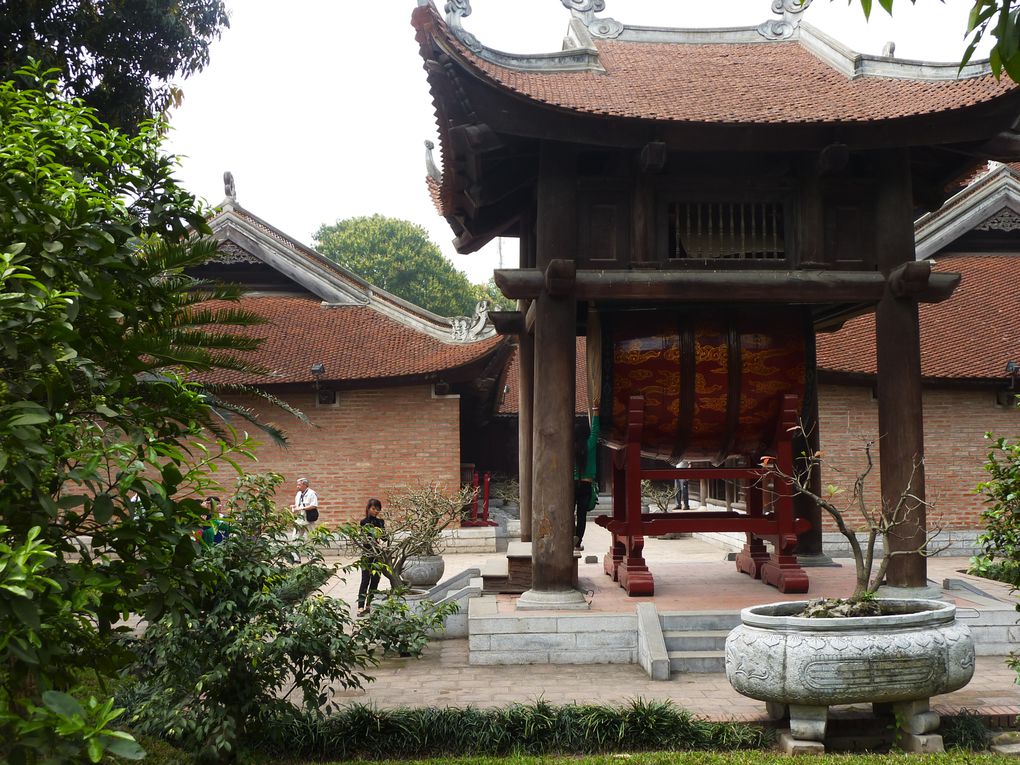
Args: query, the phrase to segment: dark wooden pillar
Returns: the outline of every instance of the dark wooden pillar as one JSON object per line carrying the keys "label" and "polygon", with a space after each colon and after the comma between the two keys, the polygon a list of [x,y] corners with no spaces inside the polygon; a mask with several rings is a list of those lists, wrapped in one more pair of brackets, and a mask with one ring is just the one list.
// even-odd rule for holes
{"label": "dark wooden pillar", "polygon": [[[521,542],[532,542],[533,449],[534,336],[525,330],[518,336],[519,386],[519,470]],[[523,300],[519,302],[522,315],[526,314],[531,301]]]}
{"label": "dark wooden pillar", "polygon": [[[518,336],[519,368],[519,463],[521,542],[532,542],[533,452],[534,355],[534,335],[526,329]],[[520,233],[519,268],[534,268],[536,264],[535,255],[535,210],[531,207],[521,216]],[[524,299],[519,301],[518,306],[522,316],[526,316],[532,301]]]}
{"label": "dark wooden pillar", "polygon": [[[916,300],[910,296],[897,296],[888,288],[876,311],[877,382],[880,447],[881,490],[883,505],[887,512],[896,507],[906,492],[916,498],[907,502],[905,523],[896,529],[889,546],[895,551],[921,550],[926,532],[925,506],[923,422],[918,311]],[[908,154],[903,151],[882,156],[880,187],[876,200],[876,242],[879,268],[887,275],[899,265],[914,260],[913,211]],[[892,557],[886,580],[891,587],[918,588],[927,586],[926,559],[919,552]]]}
{"label": "dark wooden pillar", "polygon": [[[822,540],[822,511],[814,501],[802,494],[796,494],[793,499],[795,517],[807,519],[812,524],[808,530],[798,535],[796,552],[800,565],[807,566],[833,565],[832,560],[824,554]],[[809,337],[808,367],[810,371],[808,384],[802,406],[802,423],[805,432],[794,440],[794,454],[814,454],[820,447],[817,377],[815,358],[815,340],[813,332]],[[812,472],[809,482],[809,489],[815,494],[821,496],[822,479],[820,469]],[[794,466],[801,470],[803,460],[798,458]]]}
{"label": "dark wooden pillar", "polygon": [[[546,273],[546,286],[535,302],[533,429],[532,560],[532,589],[522,595],[518,602],[518,608],[557,608],[586,605],[583,596],[573,588],[575,560],[573,553],[573,422],[575,403],[575,375],[576,301],[572,276],[576,257],[577,218],[573,152],[565,145],[544,143],[541,152],[536,229],[536,267]],[[559,272],[556,267],[565,263],[570,267]]]}

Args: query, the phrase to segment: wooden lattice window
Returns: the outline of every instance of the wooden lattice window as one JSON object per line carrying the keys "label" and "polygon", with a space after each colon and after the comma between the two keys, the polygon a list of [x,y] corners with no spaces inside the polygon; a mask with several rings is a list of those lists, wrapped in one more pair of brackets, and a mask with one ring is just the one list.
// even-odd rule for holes
{"label": "wooden lattice window", "polygon": [[783,203],[779,201],[736,202],[732,201],[677,201],[668,204],[669,238],[669,259],[674,260],[688,259],[765,260],[784,260],[786,256],[785,223]]}

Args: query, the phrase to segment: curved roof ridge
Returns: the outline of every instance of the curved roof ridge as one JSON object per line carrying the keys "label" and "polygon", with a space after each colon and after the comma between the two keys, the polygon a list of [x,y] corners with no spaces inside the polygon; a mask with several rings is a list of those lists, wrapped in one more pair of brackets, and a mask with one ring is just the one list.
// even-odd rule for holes
{"label": "curved roof ridge", "polygon": [[472,317],[443,317],[374,285],[346,268],[293,238],[232,200],[227,200],[209,222],[215,233],[221,238],[230,238],[234,229],[247,236],[241,246],[251,246],[252,241],[262,240],[263,245],[255,255],[297,281],[328,305],[356,305],[367,306],[399,323],[430,335],[443,343],[462,344],[487,339],[496,333],[493,327],[465,334],[463,330],[465,319],[470,326]]}
{"label": "curved roof ridge", "polygon": [[486,46],[473,34],[464,28],[462,20],[471,14],[470,0],[447,2],[444,20],[431,0],[418,0],[419,7],[429,7],[435,16],[463,46],[483,60],[509,70],[524,72],[605,71],[596,40],[613,40],[626,43],[654,43],[699,45],[722,44],[767,44],[779,41],[795,40],[822,61],[850,78],[875,77],[916,80],[920,82],[967,79],[991,74],[989,59],[974,60],[961,68],[958,62],[936,62],[862,53],[855,51],[825,32],[802,20],[800,16],[811,5],[811,0],[778,1],[772,5],[781,18],[768,20],[756,26],[691,28],[625,24],[611,18],[599,18],[594,14],[605,9],[605,0],[562,0],[572,14],[561,51],[525,54],[508,52]]}

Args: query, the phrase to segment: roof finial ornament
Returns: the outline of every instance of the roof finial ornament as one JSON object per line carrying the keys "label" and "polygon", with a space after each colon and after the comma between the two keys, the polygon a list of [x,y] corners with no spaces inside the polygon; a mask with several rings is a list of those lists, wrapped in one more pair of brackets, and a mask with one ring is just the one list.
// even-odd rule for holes
{"label": "roof finial ornament", "polygon": [[223,177],[225,198],[231,203],[236,202],[236,191],[234,178],[230,170],[224,172]]}
{"label": "roof finial ornament", "polygon": [[895,56],[896,45],[894,41],[887,41],[883,47],[882,56],[891,58]]}
{"label": "roof finial ornament", "polygon": [[757,27],[757,31],[764,37],[771,40],[783,40],[790,39],[801,22],[800,16],[810,5],[812,0],[772,0],[772,11],[776,14],[780,14],[783,18],[766,21]]}
{"label": "roof finial ornament", "polygon": [[583,22],[592,36],[599,38],[616,38],[623,32],[623,24],[611,18],[597,18],[595,14],[604,10],[606,5],[605,0],[561,0],[562,4],[571,11],[572,15]]}
{"label": "roof finial ornament", "polygon": [[442,182],[442,174],[434,161],[433,152],[435,145],[432,140],[425,140],[425,159],[427,174],[429,177],[438,182]]}
{"label": "roof finial ornament", "polygon": [[469,0],[448,0],[444,6],[447,24],[457,38],[467,47],[474,52],[479,53],[483,48],[475,36],[465,30],[462,25],[462,19],[470,15],[472,11]]}

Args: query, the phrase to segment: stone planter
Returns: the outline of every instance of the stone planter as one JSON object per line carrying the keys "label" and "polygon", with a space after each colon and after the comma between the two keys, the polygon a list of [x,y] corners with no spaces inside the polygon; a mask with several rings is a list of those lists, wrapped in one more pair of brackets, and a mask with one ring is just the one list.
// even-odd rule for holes
{"label": "stone planter", "polygon": [[445,562],[441,555],[431,555],[433,556],[409,557],[405,563],[401,575],[403,580],[411,587],[421,587],[428,588],[433,586],[439,582],[445,570]]}
{"label": "stone planter", "polygon": [[727,637],[725,655],[728,682],[742,695],[765,701],[773,720],[789,713],[792,750],[803,752],[805,743],[819,749],[825,736],[828,707],[835,704],[871,703],[877,715],[894,714],[901,729],[900,747],[912,751],[941,751],[941,737],[928,735],[938,727],[939,717],[929,710],[929,697],[963,688],[972,677],[975,665],[974,645],[968,627],[956,621],[956,606],[939,601],[923,600],[879,600],[890,613],[872,617],[813,619],[793,616],[807,603],[802,601],[751,607],[741,611],[741,623]]}

